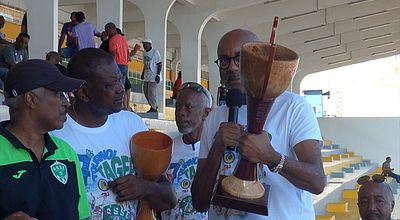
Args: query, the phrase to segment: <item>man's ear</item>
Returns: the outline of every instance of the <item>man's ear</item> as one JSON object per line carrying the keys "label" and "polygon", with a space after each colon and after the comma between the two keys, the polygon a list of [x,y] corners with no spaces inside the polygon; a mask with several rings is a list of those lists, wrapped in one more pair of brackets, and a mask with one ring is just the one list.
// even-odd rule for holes
{"label": "man's ear", "polygon": [[32,92],[25,92],[27,93],[23,94],[23,97],[25,105],[32,109],[36,108],[38,104],[39,100],[39,96],[35,94]]}
{"label": "man's ear", "polygon": [[82,100],[83,102],[87,102],[89,101],[88,88],[84,85],[80,87],[79,87],[75,93],[78,99]]}
{"label": "man's ear", "polygon": [[210,113],[212,109],[207,107],[205,108],[204,109],[204,113],[202,117],[203,122],[207,117],[209,113]]}

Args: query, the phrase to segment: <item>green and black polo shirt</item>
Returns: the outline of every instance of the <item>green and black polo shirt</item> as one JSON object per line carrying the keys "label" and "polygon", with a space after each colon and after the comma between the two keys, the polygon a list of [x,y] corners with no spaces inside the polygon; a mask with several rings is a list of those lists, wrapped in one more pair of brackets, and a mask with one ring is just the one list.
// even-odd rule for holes
{"label": "green and black polo shirt", "polygon": [[0,123],[0,220],[11,214],[18,211],[22,211],[35,218],[42,220],[73,220],[86,218],[90,216],[90,212],[79,161],[77,155],[67,143],[60,139],[45,134],[45,147],[42,160],[39,162],[33,152],[27,148],[11,133],[5,128],[9,121]]}

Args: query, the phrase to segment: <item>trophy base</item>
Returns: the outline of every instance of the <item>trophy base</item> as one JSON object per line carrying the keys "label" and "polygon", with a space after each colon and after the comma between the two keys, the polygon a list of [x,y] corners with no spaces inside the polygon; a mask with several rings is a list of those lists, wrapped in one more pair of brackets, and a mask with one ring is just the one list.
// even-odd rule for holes
{"label": "trophy base", "polygon": [[220,175],[219,179],[216,192],[211,202],[211,204],[218,206],[239,210],[241,211],[253,213],[261,215],[268,216],[268,207],[267,209],[269,190],[270,186],[266,184],[261,184],[265,187],[265,192],[263,196],[257,199],[245,199],[234,197],[229,194],[223,190],[222,185],[222,180],[228,176]]}

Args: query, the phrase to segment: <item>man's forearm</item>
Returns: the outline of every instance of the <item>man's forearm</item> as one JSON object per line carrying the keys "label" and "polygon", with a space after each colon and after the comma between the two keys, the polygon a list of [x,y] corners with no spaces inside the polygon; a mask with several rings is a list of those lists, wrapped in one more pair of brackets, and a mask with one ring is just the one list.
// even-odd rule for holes
{"label": "man's forearm", "polygon": [[222,158],[223,156],[224,150],[219,147],[215,147],[220,143],[214,142],[212,147],[208,154],[207,158],[202,160],[198,165],[199,165],[195,176],[191,190],[194,208],[198,211],[202,212],[207,211],[210,205],[214,188],[215,186],[221,163]]}
{"label": "man's forearm", "polygon": [[157,75],[160,75],[161,73],[162,68],[162,64],[158,64],[157,67]]}
{"label": "man's forearm", "polygon": [[298,188],[308,191],[314,194],[321,194],[326,184],[325,176],[323,170],[322,164],[318,165],[300,161],[290,158],[286,157],[284,165],[282,171],[279,173],[287,179],[294,185]]}
{"label": "man's forearm", "polygon": [[148,195],[145,196],[144,199],[146,201],[150,204],[150,207],[158,212],[160,212],[166,210],[171,209],[176,206],[177,201],[176,194],[173,185],[169,182],[167,181],[165,177],[161,177],[161,181],[157,182],[150,182],[149,185]]}

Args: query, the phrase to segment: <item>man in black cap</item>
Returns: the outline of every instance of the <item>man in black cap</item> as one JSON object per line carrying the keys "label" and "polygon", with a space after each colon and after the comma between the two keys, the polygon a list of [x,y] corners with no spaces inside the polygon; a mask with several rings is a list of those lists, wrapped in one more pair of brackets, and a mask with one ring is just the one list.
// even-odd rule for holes
{"label": "man in black cap", "polygon": [[89,217],[89,208],[79,161],[77,155],[67,143],[60,139],[49,135],[48,131],[62,128],[63,124],[66,119],[66,111],[70,105],[65,94],[74,90],[81,86],[84,81],[70,78],[62,75],[55,66],[43,60],[28,60],[18,64],[9,71],[5,80],[6,102],[10,109],[10,121],[0,122],[0,219],[30,219],[34,218],[43,220],[50,219],[81,219]]}

